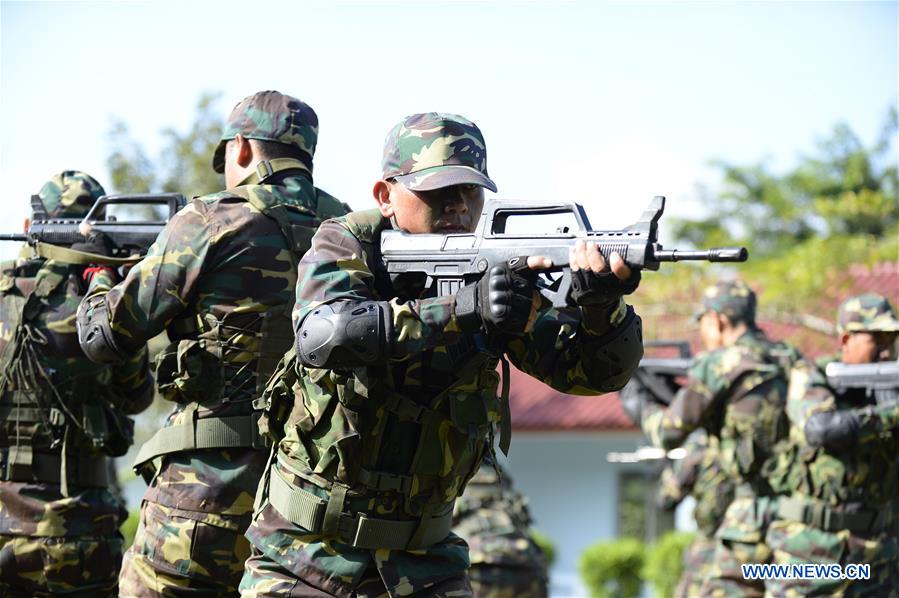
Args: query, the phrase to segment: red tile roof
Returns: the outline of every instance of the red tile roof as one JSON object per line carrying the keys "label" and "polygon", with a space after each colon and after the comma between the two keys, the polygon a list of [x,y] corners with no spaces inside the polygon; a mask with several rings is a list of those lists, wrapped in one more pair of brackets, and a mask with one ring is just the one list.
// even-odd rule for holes
{"label": "red tile roof", "polygon": [[[603,431],[636,429],[621,408],[617,393],[589,397],[568,395],[557,391],[513,368],[511,377],[510,402],[513,429],[535,431],[558,430],[570,431],[583,430]],[[896,307],[899,296],[899,262],[877,264],[871,268],[856,266],[849,268],[847,288],[837,289],[829,297],[822,297],[822,304],[830,311],[813,314],[760,314],[759,325],[772,338],[790,341],[809,357],[817,357],[837,350],[836,340],[829,328],[835,317],[837,306],[847,295],[874,292],[886,295]],[[687,311],[681,305],[673,306],[656,304],[638,307],[643,318],[645,338],[650,339],[688,339],[695,353],[699,348],[698,332]]]}

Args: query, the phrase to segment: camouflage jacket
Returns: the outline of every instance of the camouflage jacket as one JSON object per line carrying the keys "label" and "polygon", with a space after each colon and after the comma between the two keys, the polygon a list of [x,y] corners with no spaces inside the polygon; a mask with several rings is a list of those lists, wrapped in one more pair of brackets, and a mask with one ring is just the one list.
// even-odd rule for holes
{"label": "camouflage jacket", "polygon": [[[899,496],[899,471],[896,466],[899,453],[899,405],[876,407],[874,399],[866,397],[863,388],[840,394],[828,387],[823,370],[827,363],[820,362],[821,369],[809,361],[801,361],[792,369],[786,411],[790,424],[789,436],[772,465],[769,477],[776,490],[796,496],[816,499],[832,506],[852,505],[875,510],[889,508],[890,501],[896,501]],[[840,410],[855,409],[861,414],[860,426],[856,442],[838,451],[830,451],[824,448],[810,446],[805,437],[805,425],[809,418],[816,413]]]}
{"label": "camouflage jacket", "polygon": [[[292,398],[294,404],[279,449],[279,468],[290,484],[327,497],[332,484],[349,487],[344,510],[385,518],[406,519],[448,512],[481,462],[494,425],[501,421],[503,409],[497,396],[499,351],[490,350],[483,335],[461,335],[452,313],[453,297],[434,297],[423,291],[424,279],[390,281],[379,259],[379,232],[390,224],[374,210],[323,223],[300,265],[294,326],[319,305],[335,302],[343,308],[369,300],[389,302],[392,334],[388,339],[391,355],[380,364],[335,370],[301,368]],[[359,577],[369,565],[376,564],[391,591],[429,570],[448,578],[468,567],[467,551],[454,535],[424,550],[371,552],[332,542],[300,528],[274,533],[254,525],[247,534],[260,551],[302,576],[322,576],[346,584]],[[582,326],[579,310],[542,309],[531,332],[506,344],[505,352],[518,368],[564,392],[593,395],[616,389],[608,378],[635,370],[638,361],[623,363],[603,350],[618,328],[603,336],[594,336]],[[627,325],[638,326],[635,314],[628,316]],[[313,558],[325,551],[331,556],[326,560]]]}
{"label": "camouflage jacket", "polygon": [[672,509],[688,495],[692,495],[696,501],[693,513],[699,531],[707,537],[712,537],[724,518],[725,513],[734,496],[734,483],[724,472],[720,464],[720,451],[717,437],[710,436],[701,428],[691,433],[684,445],[686,452],[684,459],[673,462],[663,470],[659,490],[659,503],[663,508]]}
{"label": "camouflage jacket", "polygon": [[[166,330],[171,343],[157,359],[157,383],[162,396],[178,402],[165,425],[183,424],[197,411],[197,418],[250,414],[253,399],[283,353],[290,347],[289,313],[296,281],[295,260],[276,220],[263,214],[258,206],[289,206],[289,223],[309,229],[309,238],[321,220],[346,213],[350,208],[315,187],[306,175],[282,172],[262,185],[248,185],[194,199],[167,224],[142,261],[131,269],[124,281],[111,288],[101,279],[93,281],[91,293],[105,292],[110,322],[117,344],[127,350]],[[168,455],[144,498],[169,507],[227,515],[248,513],[252,508],[253,496],[266,459],[265,451],[246,449],[182,451]],[[264,318],[283,313],[280,354],[258,369]]]}
{"label": "camouflage jacket", "polygon": [[[0,467],[5,472],[12,448],[33,450],[35,457],[60,454],[64,447],[71,460],[77,455],[92,454],[102,463],[103,455],[80,429],[94,412],[108,422],[114,417],[138,413],[147,407],[152,399],[152,382],[149,376],[147,349],[139,345],[124,364],[113,367],[94,364],[80,351],[75,324],[75,313],[87,287],[82,281],[82,267],[64,264],[53,260],[29,259],[0,263],[0,415]],[[114,535],[124,515],[122,506],[107,488],[73,488],[65,498],[61,495],[59,483],[0,482],[0,534],[43,536]],[[68,411],[77,423],[53,415]]]}
{"label": "camouflage jacket", "polygon": [[788,346],[770,341],[760,330],[747,331],[732,345],[700,355],[689,373],[688,380],[667,409],[651,408],[643,416],[643,430],[655,445],[669,449],[681,445],[693,430],[701,426],[719,440],[721,466],[724,472],[738,484],[748,484],[755,493],[771,493],[760,471],[775,444],[787,434],[787,424],[784,409],[787,387],[784,363],[797,359],[797,353],[793,353],[786,358],[782,357]]}

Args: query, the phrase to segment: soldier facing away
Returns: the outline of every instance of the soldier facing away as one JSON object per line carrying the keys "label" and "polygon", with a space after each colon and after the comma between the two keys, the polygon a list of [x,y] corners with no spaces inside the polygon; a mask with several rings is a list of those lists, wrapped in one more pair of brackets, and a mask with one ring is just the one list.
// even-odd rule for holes
{"label": "soldier facing away", "polygon": [[546,556],[530,535],[531,520],[526,497],[515,490],[508,472],[488,456],[455,504],[452,531],[468,543],[470,563],[469,576],[475,598],[542,598],[547,596],[548,575]]}
{"label": "soldier facing away", "polygon": [[[111,491],[111,457],[124,454],[133,440],[133,423],[126,417],[148,408],[153,396],[145,343],[135,343],[127,359],[115,367],[94,364],[80,351],[74,318],[93,269],[33,256],[27,246],[18,260],[0,263],[0,454],[0,596],[31,596],[67,594],[115,596],[124,540],[118,530],[127,513]],[[105,191],[97,181],[83,172],[68,170],[56,175],[43,186],[37,197],[49,218],[76,218],[83,217]],[[103,250],[76,243],[71,249],[98,252]]]}
{"label": "soldier facing away", "polygon": [[250,547],[243,534],[250,521],[254,493],[269,454],[257,430],[253,404],[282,355],[293,344],[290,322],[297,263],[321,220],[347,213],[348,208],[312,185],[312,161],[317,139],[318,119],[312,108],[297,99],[271,90],[245,97],[232,111],[213,159],[214,170],[224,172],[227,190],[195,199],[172,218],[148,252],[117,286],[97,276],[78,313],[82,348],[97,363],[117,363],[136,347],[165,329],[171,342],[156,359],[157,388],[162,397],[176,404],[165,425],[141,450],[136,464],[151,479],[141,507],[141,518],[134,542],[126,555],[121,576],[122,595],[149,596],[202,592],[211,595],[235,594]]}
{"label": "soldier facing away", "polygon": [[687,384],[680,389],[668,409],[652,403],[644,403],[641,416],[643,430],[656,446],[670,449],[682,444],[694,429],[703,427],[718,440],[722,470],[736,483],[735,496],[715,534],[716,542],[714,565],[701,590],[702,594],[743,595],[763,595],[764,582],[744,579],[740,565],[747,563],[766,563],[770,556],[763,542],[766,525],[772,513],[773,493],[762,472],[762,467],[777,442],[786,435],[787,427],[784,409],[787,388],[786,367],[800,357],[793,347],[770,341],[755,323],[756,295],[743,281],[723,281],[706,289],[698,317],[701,337],[707,352],[699,355],[689,372]]}
{"label": "soldier facing away", "polygon": [[[247,533],[254,548],[241,587],[244,596],[406,596],[420,591],[429,596],[470,596],[468,546],[450,530],[454,503],[478,468],[498,424],[501,447],[508,447],[508,397],[497,398],[498,363],[504,354],[520,369],[562,391],[593,395],[621,388],[636,368],[643,351],[639,319],[621,296],[636,289],[639,279],[617,255],[611,256],[611,273],[596,246],[579,245],[570,260],[581,285],[573,306],[559,310],[544,307],[534,285],[534,268],[549,267],[547,259],[535,256],[491,269],[478,281],[449,296],[437,297],[420,276],[390,278],[380,259],[380,232],[391,227],[415,234],[473,232],[483,207],[483,188],[497,189],[487,173],[485,140],[475,124],[457,115],[430,113],[412,115],[396,125],[386,139],[382,176],[372,190],[379,207],[323,223],[300,265],[294,321],[297,359],[285,361],[270,395],[273,429],[283,431],[276,458],[260,489],[260,506]],[[280,413],[287,421],[278,427]]]}
{"label": "soldier facing away", "polygon": [[[880,405],[861,388],[839,392],[828,386],[824,371],[811,362],[802,361],[792,369],[786,410],[790,421],[790,436],[772,465],[771,482],[779,492],[786,494],[779,502],[778,519],[768,528],[767,541],[777,563],[815,563],[825,565],[870,564],[870,579],[768,580],[768,590],[773,596],[833,595],[886,597],[899,595],[899,513],[895,510],[899,494],[899,404]],[[841,362],[848,364],[860,364],[895,359],[894,349],[899,327],[899,321],[888,301],[880,295],[868,294],[847,299],[839,308],[837,325],[841,346]]]}

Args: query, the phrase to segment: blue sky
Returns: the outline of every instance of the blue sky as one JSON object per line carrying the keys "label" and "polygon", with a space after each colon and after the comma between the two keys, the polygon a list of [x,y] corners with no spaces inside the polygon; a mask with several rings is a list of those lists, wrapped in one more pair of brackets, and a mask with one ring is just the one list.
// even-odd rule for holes
{"label": "blue sky", "polygon": [[0,173],[5,191],[6,228],[19,229],[30,197],[52,173],[68,168],[84,169],[106,184],[107,134],[113,117],[124,120],[153,156],[160,149],[162,127],[186,128],[202,91],[221,90],[219,109],[224,116],[241,97],[269,87],[300,97],[315,107],[322,123],[315,171],[317,184],[359,209],[372,206],[370,187],[378,176],[382,139],[393,123],[409,113],[433,110],[456,112],[475,120],[484,131],[489,151],[488,166],[502,197],[540,200],[571,199],[584,203],[595,227],[621,226],[635,219],[653,194],[668,195],[671,215],[697,214],[695,184],[718,180],[706,164],[715,157],[747,165],[766,158],[777,169],[787,168],[842,120],[872,143],[897,92],[897,3],[546,3],[536,2],[396,3],[16,2],[0,4]]}

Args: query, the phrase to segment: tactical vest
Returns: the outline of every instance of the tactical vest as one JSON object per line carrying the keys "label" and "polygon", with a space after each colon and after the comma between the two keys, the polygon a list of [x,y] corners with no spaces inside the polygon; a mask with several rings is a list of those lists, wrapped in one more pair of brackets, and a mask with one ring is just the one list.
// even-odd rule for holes
{"label": "tactical vest", "polygon": [[[415,355],[406,362],[347,370],[310,369],[297,364],[293,354],[287,356],[270,382],[263,399],[268,411],[264,427],[277,439],[284,428],[292,436],[298,434],[304,455],[296,459],[280,451],[278,468],[269,469],[268,500],[282,515],[303,528],[360,548],[414,549],[442,541],[450,529],[454,501],[477,470],[486,451],[492,451],[494,425],[500,423],[503,413],[497,393],[499,377],[496,371],[499,355],[481,348],[462,353],[459,364],[444,388],[429,396],[413,397],[403,385],[404,372],[422,365],[425,355]],[[367,265],[375,275],[375,288],[380,300],[392,299],[390,282],[379,260],[378,238],[385,221],[375,209],[345,216],[345,226],[360,241]],[[396,455],[397,446],[387,441],[388,433],[395,442],[401,435],[405,446],[414,447],[413,454]],[[380,467],[387,454],[406,465],[386,471]],[[398,506],[392,511],[371,506],[383,499]],[[293,480],[281,471],[295,474]]]}
{"label": "tactical vest", "polygon": [[[185,405],[182,415],[186,422],[160,429],[141,449],[133,466],[148,481],[156,471],[152,461],[157,457],[177,452],[202,449],[241,448],[264,449],[268,447],[266,439],[259,434],[258,421],[260,412],[253,409],[253,401],[264,392],[266,382],[286,352],[292,347],[294,339],[291,322],[292,301],[256,314],[230,314],[220,319],[209,313],[197,313],[173,322],[168,331],[175,339],[156,357],[156,377],[158,390],[163,398]],[[301,212],[289,204],[269,204],[243,185],[262,184],[273,175],[297,169],[308,170],[294,159],[282,158],[258,163],[256,174],[220,196],[242,199],[276,222],[287,244],[292,269],[295,274],[299,258],[311,247],[311,239],[319,223],[316,218],[311,225],[292,222],[290,216]],[[249,373],[244,364],[226,364],[222,358],[235,334],[255,339],[255,368]],[[227,415],[217,414],[227,402]]]}
{"label": "tactical vest", "polygon": [[[133,422],[109,402],[109,395],[99,381],[107,366],[93,364],[74,347],[75,357],[59,354],[65,349],[50,347],[48,336],[37,324],[37,318],[51,307],[58,308],[68,300],[80,298],[85,293],[77,272],[67,263],[31,259],[16,267],[15,262],[5,262],[0,273],[0,300],[3,309],[2,334],[6,344],[0,357],[0,474],[3,480],[60,484],[63,496],[69,495],[69,487],[107,487],[111,481],[106,455],[119,456],[126,452],[133,439]],[[47,358],[76,362],[69,367],[48,367]],[[77,345],[74,329],[70,341]],[[72,304],[72,319],[76,304]]]}
{"label": "tactical vest", "polygon": [[[793,429],[791,437],[778,444],[777,453],[766,465],[766,472],[775,490],[788,496],[781,499],[778,514],[781,518],[800,521],[827,531],[847,529],[857,533],[875,533],[899,522],[899,518],[890,502],[899,494],[899,473],[896,456],[899,451],[899,440],[895,435],[882,437],[880,442],[869,441],[863,445],[849,446],[840,454],[806,444],[803,430]],[[875,398],[866,396],[864,389],[853,389],[843,395],[835,396],[837,409],[853,409],[874,403]],[[824,384],[823,373],[812,371],[809,365],[794,371],[793,377],[821,376],[820,385]],[[796,379],[797,386],[804,387],[806,380]],[[801,397],[790,397],[797,401]]]}
{"label": "tactical vest", "polygon": [[[789,425],[785,412],[786,390],[786,374],[784,367],[789,361],[785,346],[771,341],[760,333],[749,332],[750,337],[741,344],[750,354],[755,363],[747,363],[729,373],[735,380],[734,386],[736,394],[728,399],[726,409],[722,409],[724,419],[719,433],[722,470],[738,482],[737,494],[770,495],[772,491],[763,472],[764,464],[775,452],[775,446],[788,435]],[[757,401],[757,405],[750,409],[740,403],[746,401]]]}

